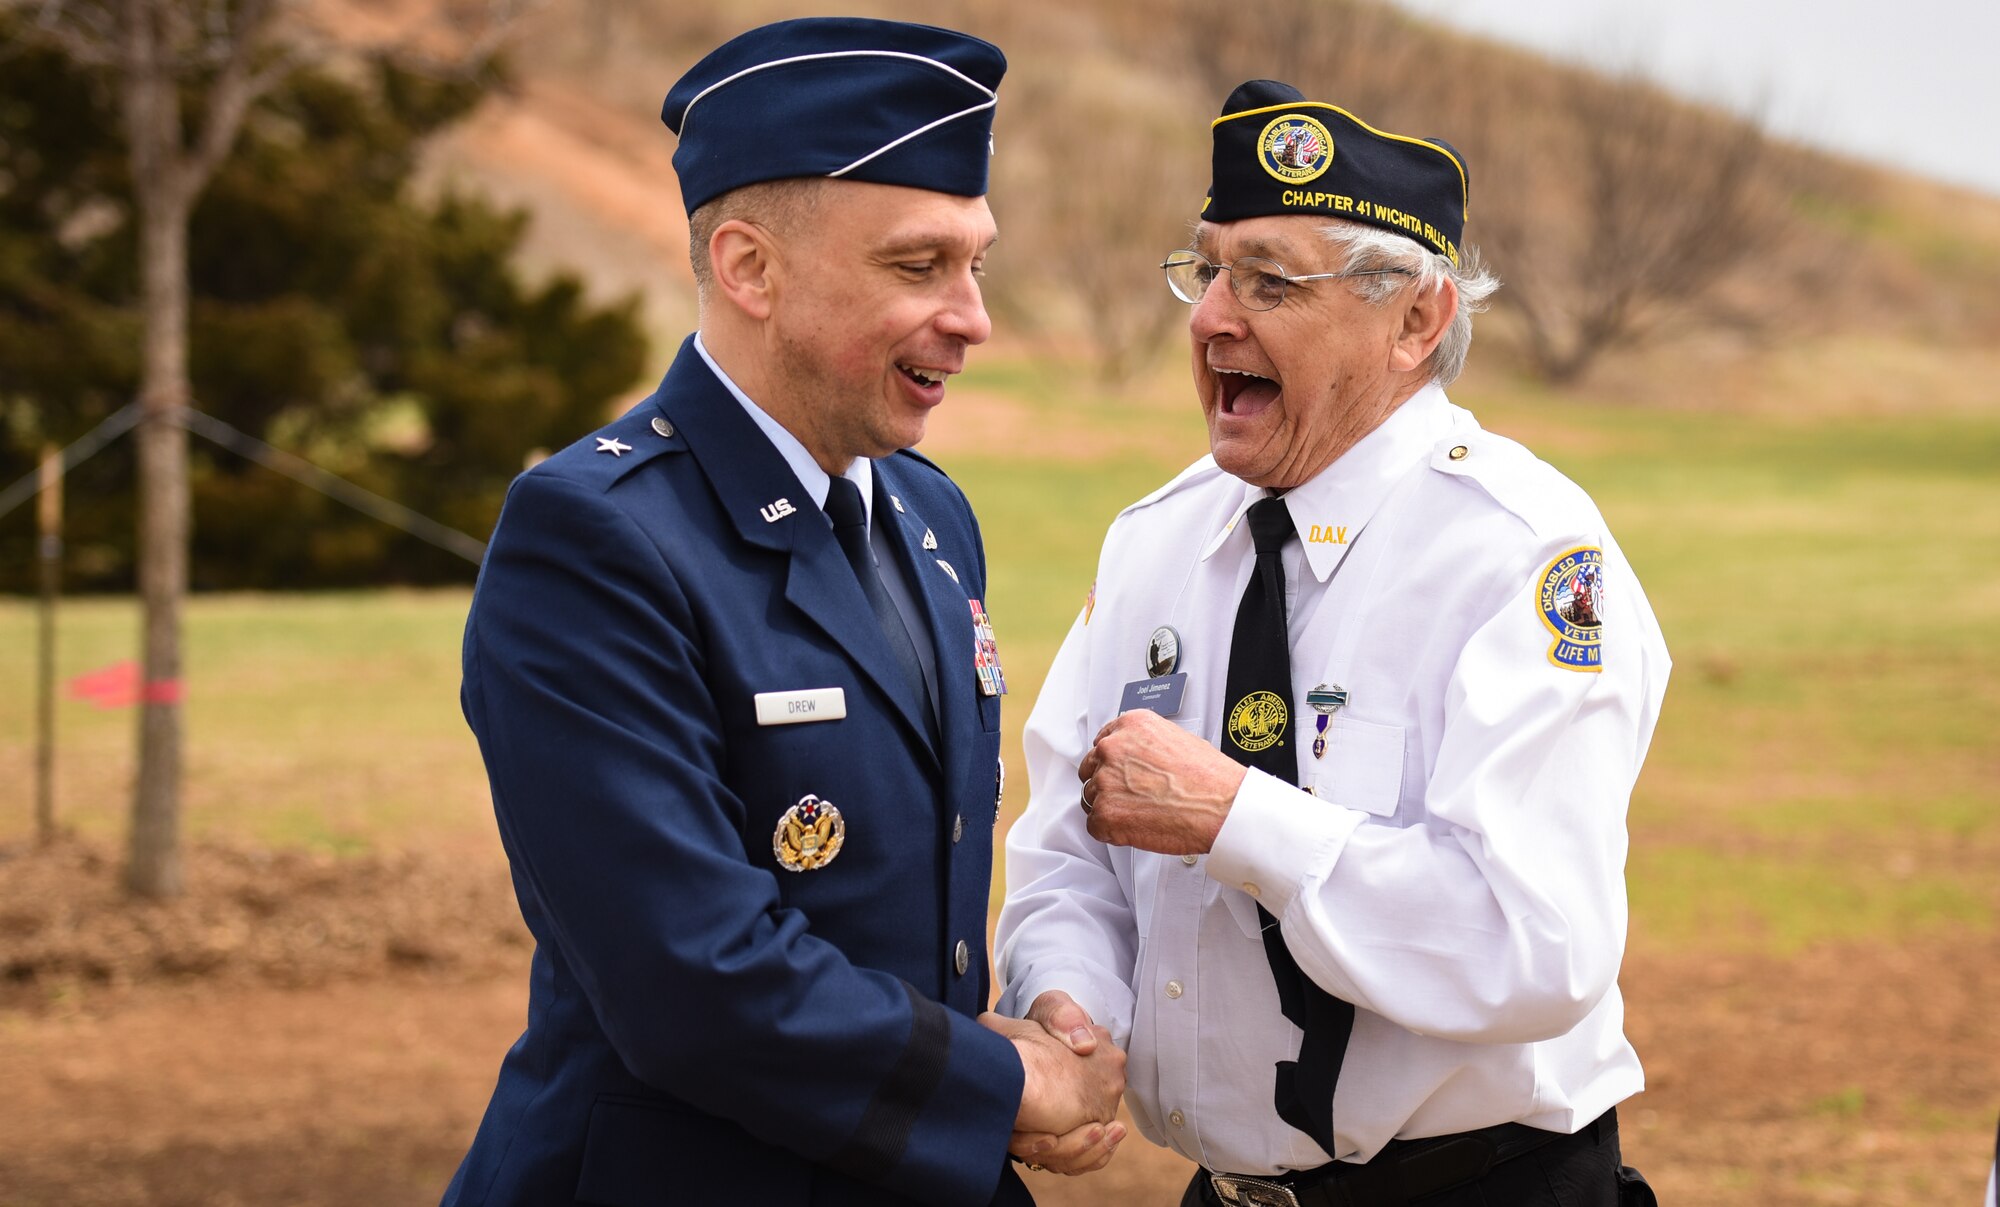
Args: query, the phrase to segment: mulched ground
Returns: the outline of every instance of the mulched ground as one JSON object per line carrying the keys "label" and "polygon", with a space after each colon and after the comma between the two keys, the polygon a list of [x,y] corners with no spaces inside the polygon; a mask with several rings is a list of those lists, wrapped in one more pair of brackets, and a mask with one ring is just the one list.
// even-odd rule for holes
{"label": "mulched ground", "polygon": [[[311,1207],[434,1203],[473,1133],[503,1052],[524,1023],[526,947],[503,868],[420,856],[325,858],[205,846],[189,851],[190,896],[167,906],[125,907],[109,853],[69,842],[51,851],[0,854],[0,1207],[168,1207],[280,1203]],[[2000,937],[1938,932],[1913,943],[1823,947],[1786,960],[1634,950],[1625,965],[1631,1032],[1649,1069],[1650,1090],[1622,1108],[1627,1159],[1647,1171],[1668,1206],[1974,1207],[1981,1199],[2000,1089]],[[1189,1166],[1135,1137],[1105,1174],[1071,1180],[1044,1174],[1034,1185],[1044,1207],[1175,1203]]]}
{"label": "mulched ground", "polygon": [[121,891],[119,854],[67,838],[48,848],[0,847],[0,1009],[26,1009],[67,996],[193,979],[212,984],[307,988],[401,969],[488,975],[520,966],[530,946],[506,877],[490,860],[470,862],[420,854],[339,856],[194,844],[183,855],[187,894],[163,903],[135,903]]}

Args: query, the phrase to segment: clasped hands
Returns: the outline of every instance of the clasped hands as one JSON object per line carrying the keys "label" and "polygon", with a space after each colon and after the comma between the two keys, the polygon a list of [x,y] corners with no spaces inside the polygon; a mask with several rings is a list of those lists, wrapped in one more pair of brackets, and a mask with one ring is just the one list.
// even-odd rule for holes
{"label": "clasped hands", "polygon": [[1071,1175],[1096,1171],[1108,1164],[1127,1131],[1115,1118],[1125,1087],[1125,1053],[1112,1043],[1107,1029],[1095,1025],[1087,1012],[1064,992],[1053,989],[1038,996],[1023,1020],[986,1012],[978,1021],[1013,1042],[1025,1068],[1024,1089],[1008,1151],[1031,1165]]}

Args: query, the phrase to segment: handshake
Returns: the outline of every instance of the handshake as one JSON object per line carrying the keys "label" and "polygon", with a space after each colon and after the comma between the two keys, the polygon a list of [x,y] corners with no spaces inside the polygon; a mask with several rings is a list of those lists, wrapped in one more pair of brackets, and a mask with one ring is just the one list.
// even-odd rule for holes
{"label": "handshake", "polygon": [[1038,996],[1024,1020],[987,1012],[979,1022],[1013,1042],[1025,1068],[1025,1088],[1008,1151],[1032,1166],[1071,1175],[1096,1171],[1107,1165],[1126,1134],[1126,1127],[1114,1120],[1125,1088],[1125,1053],[1112,1044],[1107,1029],[1094,1025],[1087,1012],[1065,993],[1053,989]]}

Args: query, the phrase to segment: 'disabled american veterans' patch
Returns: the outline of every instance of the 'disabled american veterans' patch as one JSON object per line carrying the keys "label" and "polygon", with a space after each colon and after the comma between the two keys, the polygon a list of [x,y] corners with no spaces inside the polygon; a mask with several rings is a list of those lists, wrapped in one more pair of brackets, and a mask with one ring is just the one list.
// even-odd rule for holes
{"label": "'disabled american veterans' patch", "polygon": [[1288,113],[1269,122],[1260,135],[1257,147],[1260,162],[1266,172],[1280,181],[1295,184],[1313,180],[1324,174],[1333,161],[1334,151],[1332,136],[1325,125],[1311,117],[1298,113]]}
{"label": "'disabled american veterans' patch", "polygon": [[1556,638],[1547,655],[1552,663],[1561,668],[1592,673],[1602,671],[1601,647],[1605,587],[1603,554],[1599,548],[1585,546],[1571,550],[1554,560],[1542,574],[1537,598],[1542,621]]}

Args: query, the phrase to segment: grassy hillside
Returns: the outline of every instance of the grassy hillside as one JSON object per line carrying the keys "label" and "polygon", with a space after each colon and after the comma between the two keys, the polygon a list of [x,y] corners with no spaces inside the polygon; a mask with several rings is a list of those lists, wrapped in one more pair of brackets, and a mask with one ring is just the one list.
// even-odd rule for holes
{"label": "grassy hillside", "polygon": [[[1557,135],[1626,92],[1528,52],[1445,31],[1368,0],[1245,0],[1225,13],[1184,0],[1149,5],[1138,0],[958,0],[942,4],[879,0],[850,10],[954,25],[996,40],[1011,58],[998,118],[992,203],[1004,234],[987,284],[1003,334],[1094,371],[1106,359],[1094,312],[1116,308],[1122,326],[1144,331],[1157,289],[1154,252],[1176,244],[1206,182],[1205,124],[1229,83],[1255,75],[1285,75],[1387,127],[1448,134],[1474,164],[1470,242],[1485,245],[1514,287],[1572,292],[1605,269],[1563,233],[1579,221],[1579,151]],[[1905,387],[1964,406],[1989,406],[2000,333],[2000,200],[1776,144],[1765,153],[1759,190],[1785,194],[1773,233],[1742,248],[1711,298],[1666,312],[1656,348],[1617,355],[1594,371],[1590,384],[1617,401],[1733,409],[1766,402],[1876,410]],[[693,322],[682,211],[670,163],[674,140],[657,119],[664,89],[707,48],[757,22],[818,11],[795,0],[661,6],[611,0],[554,0],[531,16],[513,53],[519,83],[431,149],[429,180],[465,182],[535,211],[530,261],[579,267],[605,295],[641,290],[662,361]],[[1680,106],[1689,116],[1658,119],[1697,149],[1739,124]],[[1517,318],[1495,314],[1483,357],[1518,364],[1525,346]],[[1087,306],[1062,280],[1081,271],[1103,279],[1117,305]],[[1836,380],[1802,384],[1792,348],[1805,345]],[[1672,195],[1680,178],[1670,165],[1655,191]],[[1626,173],[1658,169],[1638,153]],[[1730,222],[1695,229],[1726,236]],[[1946,366],[1969,356],[1971,373]]]}

